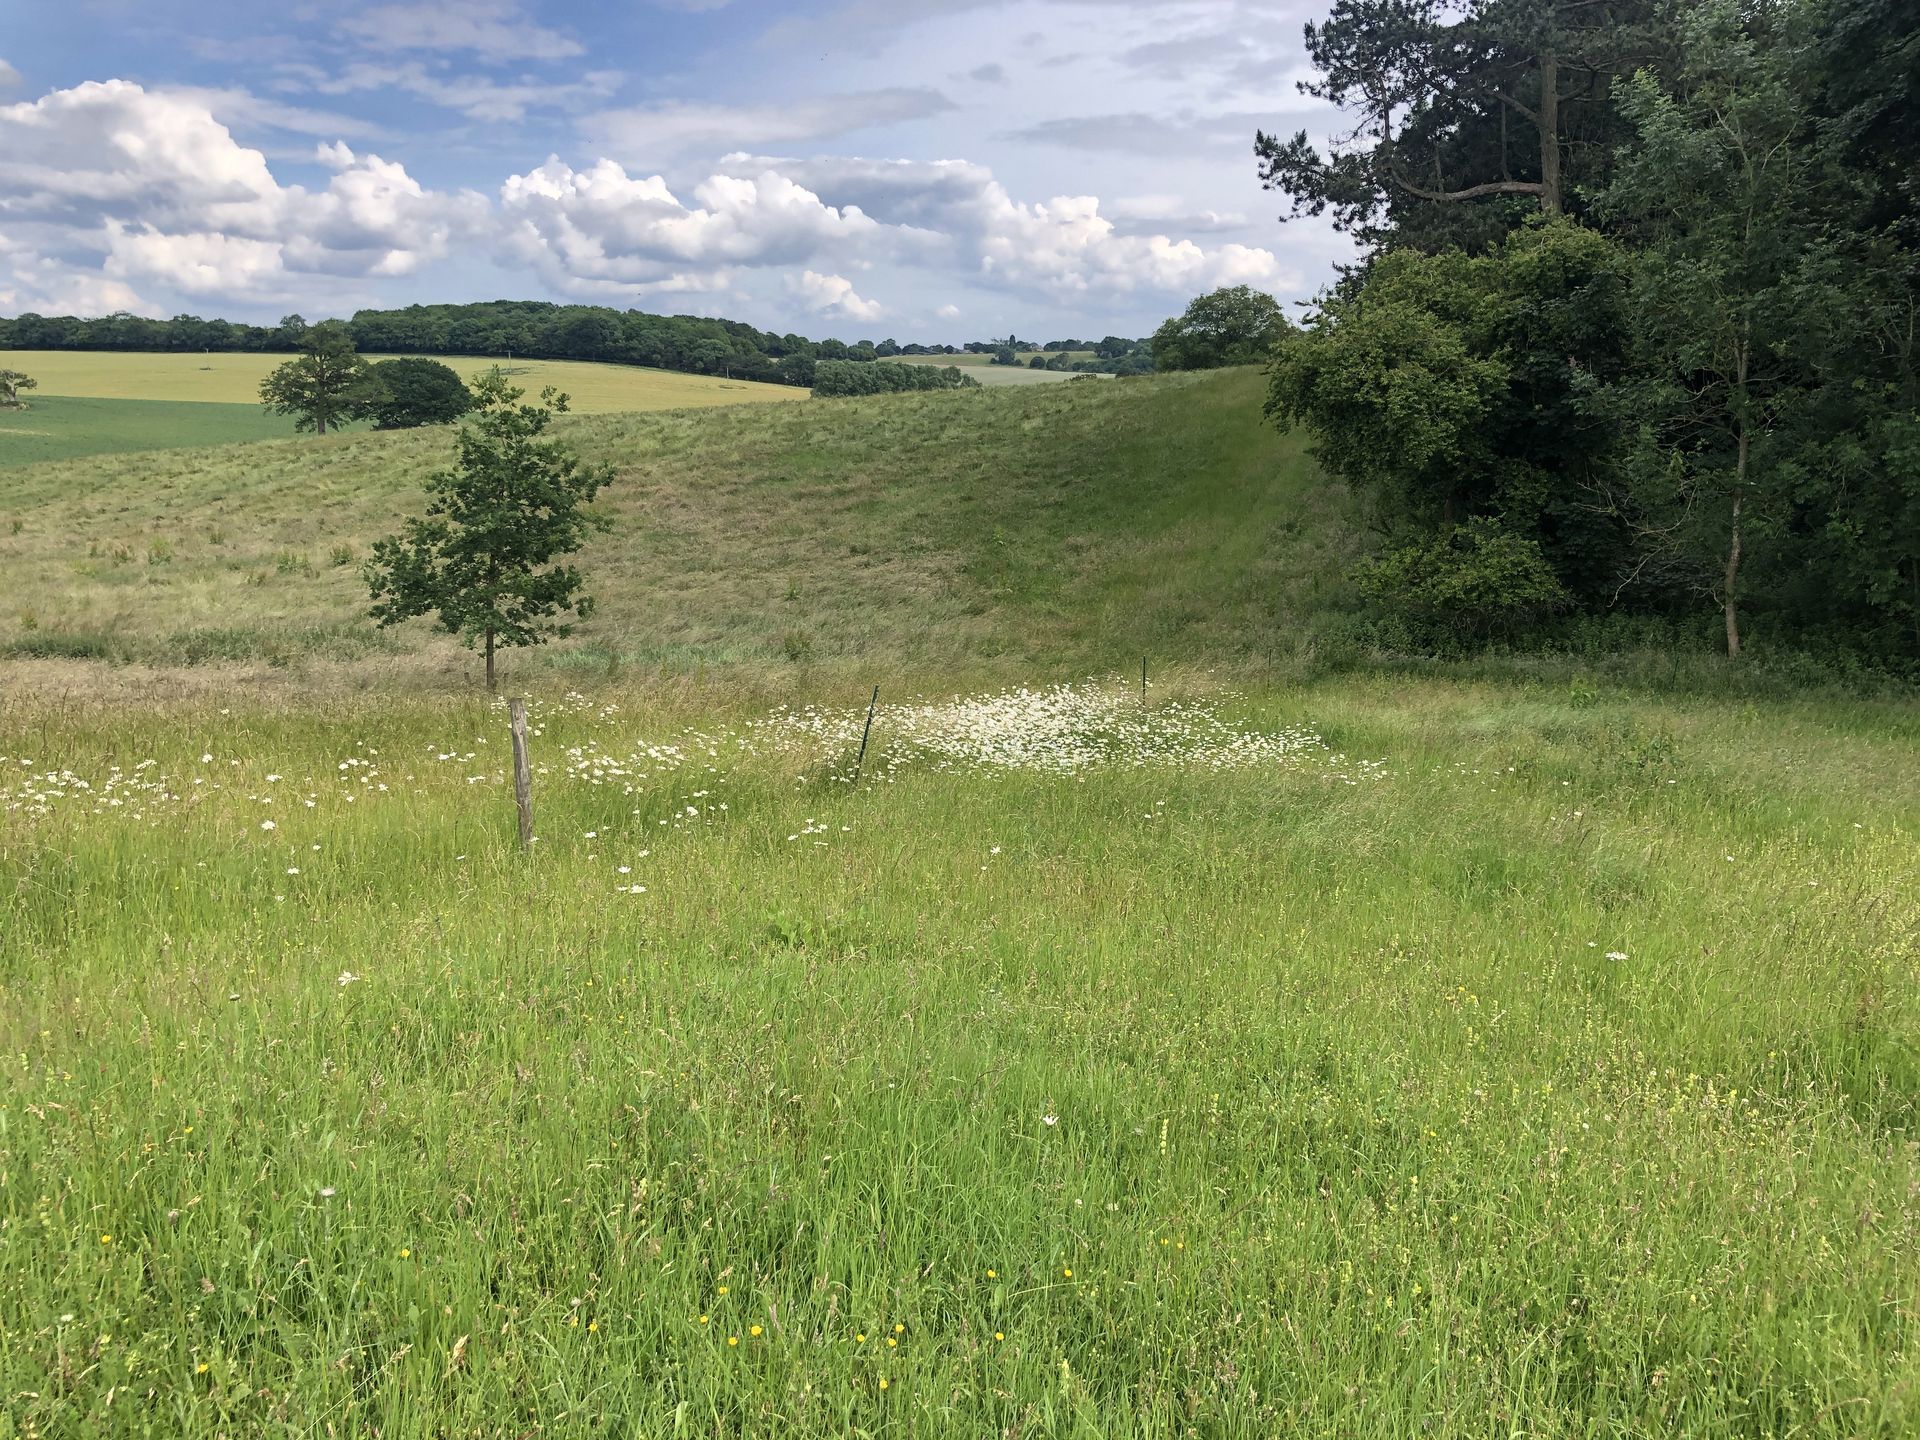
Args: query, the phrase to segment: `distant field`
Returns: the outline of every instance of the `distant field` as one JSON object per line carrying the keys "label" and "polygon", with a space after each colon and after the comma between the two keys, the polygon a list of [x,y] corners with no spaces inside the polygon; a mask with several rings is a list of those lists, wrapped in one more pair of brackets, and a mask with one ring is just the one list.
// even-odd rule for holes
{"label": "distant field", "polygon": [[35,394],[26,410],[0,409],[0,470],[51,461],[105,454],[215,445],[287,437],[291,422],[267,413],[257,404],[203,403],[174,400],[109,399]]}
{"label": "distant field", "polygon": [[[257,405],[261,380],[289,357],[282,354],[226,353],[168,354],[121,352],[0,351],[0,367],[22,370],[39,381],[39,395]],[[563,361],[505,361],[488,357],[439,357],[469,379],[497,364],[531,393],[550,383],[567,392],[579,413],[612,413],[804,398],[796,388],[619,365]],[[273,434],[291,433],[291,421],[278,420]]]}
{"label": "distant field", "polygon": [[[1063,381],[1075,378],[1074,372],[1032,370],[1025,362],[1029,357],[1023,355],[1019,366],[995,366],[990,355],[969,354],[954,356],[939,356],[929,355],[892,357],[902,363],[928,365],[940,367],[957,366],[984,385],[1017,385]],[[1091,358],[1093,352],[1068,352],[1073,359]]]}
{"label": "distant field", "polygon": [[[0,470],[52,460],[290,437],[295,433],[292,419],[269,414],[257,403],[260,380],[289,357],[281,354],[160,354],[113,352],[0,351],[0,368],[20,369],[40,382],[24,411],[0,410]],[[550,384],[569,394],[574,412],[586,414],[642,412],[807,398],[803,389],[626,366],[565,361],[501,361],[471,357],[445,357],[468,380],[497,363],[531,394]]]}

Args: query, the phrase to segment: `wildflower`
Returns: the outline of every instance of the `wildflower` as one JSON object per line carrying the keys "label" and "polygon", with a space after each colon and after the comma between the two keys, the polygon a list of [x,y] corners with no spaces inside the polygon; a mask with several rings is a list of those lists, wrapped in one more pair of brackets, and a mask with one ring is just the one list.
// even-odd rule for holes
{"label": "wildflower", "polygon": [[864,1332],[857,1332],[855,1337],[856,1343],[864,1343],[867,1337]]}
{"label": "wildflower", "polygon": [[411,1255],[411,1251],[409,1247],[402,1247],[398,1253],[400,1259],[408,1259]]}
{"label": "wildflower", "polygon": [[704,1326],[710,1324],[710,1316],[707,1314],[701,1314],[698,1318],[698,1323]]}
{"label": "wildflower", "polygon": [[270,819],[261,821],[260,828],[263,831],[270,832],[276,829],[276,823]]}
{"label": "wildflower", "polygon": [[739,1337],[736,1335],[730,1335],[727,1342],[730,1347],[737,1347],[739,1343]]}
{"label": "wildflower", "polygon": [[987,1279],[997,1279],[997,1273],[994,1269],[990,1268],[985,1271]]}
{"label": "wildflower", "polygon": [[750,1326],[749,1335],[753,1337],[758,1337],[762,1335],[763,1331],[763,1327],[757,1324]]}
{"label": "wildflower", "polygon": [[996,1331],[994,1334],[995,1341],[1004,1341],[1005,1337],[1003,1332]]}
{"label": "wildflower", "polygon": [[1612,961],[1625,961],[1628,957],[1625,952],[1615,951],[1607,951],[1605,957],[1606,959]]}
{"label": "wildflower", "polygon": [[888,1337],[886,1343],[889,1348],[897,1348],[899,1341],[894,1337]]}
{"label": "wildflower", "polygon": [[897,1334],[904,1333],[905,1327],[903,1323],[897,1323],[894,1327],[894,1332]]}
{"label": "wildflower", "polygon": [[100,1237],[100,1243],[104,1246],[110,1246],[113,1242],[114,1237],[110,1234],[102,1234]]}
{"label": "wildflower", "polygon": [[1073,1274],[1071,1267],[1063,1267],[1063,1278],[1072,1278]]}
{"label": "wildflower", "polygon": [[1057,1115],[1051,1114],[1047,1114],[1042,1117],[1044,1126],[1053,1127],[1057,1126],[1058,1120]]}
{"label": "wildflower", "polygon": [[878,1381],[878,1388],[883,1391],[889,1388],[890,1382],[887,1378],[883,1377]]}
{"label": "wildflower", "polygon": [[358,981],[362,978],[347,970],[343,970],[337,978],[337,985],[343,988]]}
{"label": "wildflower", "polygon": [[597,1333],[599,1328],[597,1320],[589,1322],[587,1328],[589,1333]]}
{"label": "wildflower", "polygon": [[320,1199],[331,1199],[336,1193],[336,1188],[329,1186],[323,1187],[318,1191]]}
{"label": "wildflower", "polygon": [[201,1362],[196,1367],[196,1374],[205,1374],[209,1369],[209,1365],[205,1362]]}
{"label": "wildflower", "polygon": [[722,1285],[717,1288],[717,1294],[721,1296],[726,1296],[729,1292],[729,1287]]}

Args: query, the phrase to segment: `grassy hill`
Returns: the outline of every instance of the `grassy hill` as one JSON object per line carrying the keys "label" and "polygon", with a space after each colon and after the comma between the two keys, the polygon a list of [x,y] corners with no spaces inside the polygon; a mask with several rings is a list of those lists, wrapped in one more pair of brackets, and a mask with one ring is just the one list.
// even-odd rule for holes
{"label": "grassy hill", "polygon": [[[23,411],[0,411],[0,469],[88,455],[202,446],[293,435],[292,419],[268,414],[257,402],[261,380],[289,357],[280,354],[21,351],[0,351],[0,367],[22,370],[40,382]],[[621,413],[805,399],[806,392],[790,387],[610,364],[478,357],[440,357],[469,380],[496,363],[531,394],[550,384],[569,394],[575,414]]]}
{"label": "grassy hill", "polygon": [[[729,663],[848,657],[936,663],[1037,660],[1056,665],[1200,662],[1284,645],[1303,617],[1327,605],[1354,544],[1340,493],[1318,479],[1300,444],[1259,422],[1260,377],[1249,371],[1062,386],[566,419],[563,431],[590,457],[614,461],[620,477],[603,501],[616,526],[583,557],[601,608],[589,628],[545,662]],[[418,482],[450,454],[450,434],[426,430],[82,460],[15,472],[0,518],[0,652],[147,660],[362,658],[403,646],[460,668],[465,656],[421,626],[379,635],[366,620],[358,562],[418,501]]]}
{"label": "grassy hill", "polygon": [[[448,434],[356,435],[35,465],[0,484],[0,1140],[0,1436],[543,1435],[1186,1437],[1908,1437],[1920,1424],[1920,718],[1899,699],[1638,694],[1609,676],[1261,670],[1341,604],[1355,517],[1293,441],[1258,423],[1259,376],[1247,372],[567,420],[569,435],[619,466],[614,529],[585,560],[605,606],[576,645],[507,658],[504,684],[531,699],[536,843],[518,847],[504,705],[479,693],[464,653],[418,629],[375,638],[354,570],[449,450]],[[1059,684],[1149,654],[1156,683]],[[863,769],[853,767],[869,681],[886,685]]]}

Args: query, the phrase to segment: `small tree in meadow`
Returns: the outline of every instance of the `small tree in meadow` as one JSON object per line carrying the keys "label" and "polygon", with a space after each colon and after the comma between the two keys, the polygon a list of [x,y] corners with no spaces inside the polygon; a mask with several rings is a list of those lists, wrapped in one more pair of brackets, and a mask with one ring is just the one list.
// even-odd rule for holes
{"label": "small tree in meadow", "polygon": [[19,391],[37,388],[37,381],[24,373],[8,369],[0,369],[0,407],[11,408],[20,408],[23,402],[19,399]]}
{"label": "small tree in meadow", "polygon": [[511,386],[497,367],[475,381],[473,415],[459,430],[455,466],[428,478],[426,515],[409,519],[400,535],[378,541],[366,569],[376,620],[384,627],[431,613],[443,629],[484,652],[487,688],[495,689],[495,648],[538,644],[572,633],[565,616],[584,620],[593,609],[577,569],[554,561],[577,550],[591,532],[607,528],[606,518],[585,508],[612,478],[611,467],[585,465],[565,443],[546,435],[554,415],[566,411],[569,398],[548,386],[538,404],[520,404],[525,391]]}

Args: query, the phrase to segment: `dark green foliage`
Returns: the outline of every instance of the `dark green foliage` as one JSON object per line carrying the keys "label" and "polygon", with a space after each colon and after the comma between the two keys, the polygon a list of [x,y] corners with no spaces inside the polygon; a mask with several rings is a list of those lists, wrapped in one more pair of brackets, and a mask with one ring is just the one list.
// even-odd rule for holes
{"label": "dark green foliage", "polygon": [[325,435],[330,427],[367,417],[382,399],[382,391],[367,362],[357,354],[347,328],[337,322],[323,322],[306,330],[301,340],[302,354],[279,367],[260,384],[262,405],[275,413],[295,416],[295,429]]}
{"label": "dark green foliage", "polygon": [[[1308,41],[1323,78],[1309,89],[1354,111],[1363,143],[1333,158],[1261,136],[1262,178],[1292,193],[1297,212],[1331,211],[1373,251],[1277,349],[1267,413],[1312,433],[1324,464],[1367,499],[1390,549],[1355,576],[1371,603],[1436,645],[1512,633],[1558,609],[1664,616],[1691,627],[1716,610],[1728,653],[1740,653],[1748,614],[1771,640],[1852,647],[1897,666],[1920,664],[1920,259],[1913,250],[1920,153],[1920,15],[1890,0],[1710,0],[1682,5],[1584,5],[1571,0],[1479,0],[1456,8],[1420,0],[1342,0]],[[1527,548],[1563,594],[1517,586],[1525,602],[1503,610],[1451,588]],[[1490,149],[1491,120],[1521,115],[1540,144],[1531,169],[1515,163],[1509,132]],[[1552,171],[1561,162],[1560,217],[1541,224],[1530,212],[1556,209]],[[1544,100],[1559,86],[1557,131]]]}
{"label": "dark green foliage", "polygon": [[1150,341],[1153,366],[1161,371],[1205,369],[1264,362],[1289,325],[1277,301],[1270,294],[1244,285],[1222,288],[1194,299],[1180,315],[1163,322]]}
{"label": "dark green foliage", "polygon": [[822,360],[815,364],[813,394],[817,397],[835,397],[865,395],[905,391],[921,391],[978,387],[978,381],[955,366],[939,367],[891,362],[859,362],[843,360]]}
{"label": "dark green foliage", "polygon": [[584,465],[564,443],[546,436],[553,417],[567,408],[566,397],[548,387],[537,406],[519,404],[524,394],[495,369],[476,381],[473,419],[458,431],[456,467],[429,477],[427,514],[408,521],[401,535],[378,541],[365,571],[373,600],[372,615],[383,627],[431,613],[443,629],[484,650],[488,689],[493,689],[496,647],[533,645],[572,633],[560,616],[588,617],[593,606],[577,570],[553,561],[578,549],[589,533],[607,523],[585,507],[612,478],[612,467]]}
{"label": "dark green foliage", "polygon": [[1458,646],[1514,637],[1565,607],[1570,599],[1534,539],[1507,533],[1490,518],[1478,517],[1444,534],[1394,547],[1358,565],[1354,577],[1359,592],[1379,608],[1404,620],[1415,644],[1445,651]]}
{"label": "dark green foliage", "polygon": [[371,411],[377,429],[397,429],[452,422],[471,410],[474,397],[454,370],[443,363],[426,358],[399,358],[376,363],[371,369],[382,393]]}

